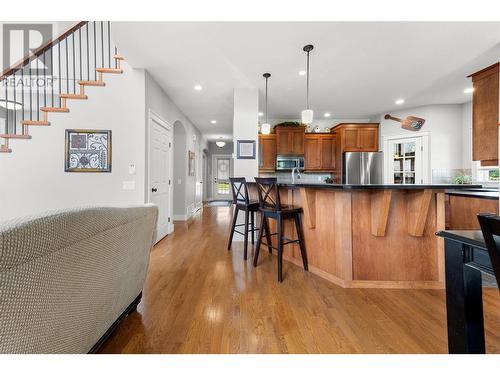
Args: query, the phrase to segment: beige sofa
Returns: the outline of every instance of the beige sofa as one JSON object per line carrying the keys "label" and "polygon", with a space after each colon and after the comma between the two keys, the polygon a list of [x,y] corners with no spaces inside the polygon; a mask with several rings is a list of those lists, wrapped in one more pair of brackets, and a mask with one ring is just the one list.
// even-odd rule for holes
{"label": "beige sofa", "polygon": [[152,247],[158,212],[155,205],[118,208],[85,208],[54,212],[41,216],[0,223],[0,353],[85,353],[95,351],[121,319],[139,303],[149,263],[149,254]]}

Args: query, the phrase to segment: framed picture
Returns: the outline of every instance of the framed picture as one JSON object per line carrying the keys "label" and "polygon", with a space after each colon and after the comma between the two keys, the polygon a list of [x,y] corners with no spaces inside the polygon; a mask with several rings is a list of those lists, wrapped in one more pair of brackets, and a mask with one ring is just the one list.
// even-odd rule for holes
{"label": "framed picture", "polygon": [[188,169],[188,175],[190,176],[194,176],[195,174],[195,153],[190,151],[188,151],[188,162],[189,160]]}
{"label": "framed picture", "polygon": [[112,152],[111,137],[111,130],[106,130],[66,129],[65,138],[65,172],[105,172],[110,173],[112,164],[111,157]]}
{"label": "framed picture", "polygon": [[256,157],[256,144],[255,140],[238,140],[237,143],[237,159],[255,159]]}

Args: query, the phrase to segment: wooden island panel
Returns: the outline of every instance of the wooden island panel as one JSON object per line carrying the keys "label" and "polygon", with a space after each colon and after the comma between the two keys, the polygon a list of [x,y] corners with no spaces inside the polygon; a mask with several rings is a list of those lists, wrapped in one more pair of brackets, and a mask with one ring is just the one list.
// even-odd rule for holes
{"label": "wooden island panel", "polygon": [[[345,287],[406,288],[443,288],[443,240],[434,235],[436,231],[444,228],[444,192],[437,190],[406,190],[402,189],[386,190],[370,189],[362,190],[324,189],[282,187],[280,191],[283,204],[303,207],[301,218],[304,234],[310,271],[338,285]],[[300,267],[302,263],[299,247],[295,244],[284,246],[284,258]],[[289,238],[297,238],[293,222],[285,221],[284,235]],[[411,233],[410,229],[415,227],[415,217],[425,221],[416,227],[421,227],[421,233]],[[271,231],[275,233],[276,227],[274,221],[270,220]],[[418,212],[407,214],[416,206],[422,208]],[[376,234],[372,231],[376,224]],[[276,238],[272,242],[276,247]],[[425,211],[425,218],[421,216]],[[284,271],[286,276],[286,265]]]}

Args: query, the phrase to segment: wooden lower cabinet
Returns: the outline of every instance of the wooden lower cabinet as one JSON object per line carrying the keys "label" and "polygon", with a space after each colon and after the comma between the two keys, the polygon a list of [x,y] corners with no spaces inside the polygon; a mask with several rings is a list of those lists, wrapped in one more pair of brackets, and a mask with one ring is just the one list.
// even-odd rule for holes
{"label": "wooden lower cabinet", "polygon": [[276,168],[276,134],[270,134],[268,135],[259,135],[259,171],[264,172],[274,172]]}
{"label": "wooden lower cabinet", "polygon": [[477,218],[477,214],[482,213],[493,213],[498,215],[499,211],[499,203],[498,199],[490,199],[466,196],[454,195],[446,194],[446,229],[455,230],[479,230],[480,228]]}
{"label": "wooden lower cabinet", "polygon": [[304,145],[305,167],[305,171],[321,171],[330,172],[335,170],[335,160],[336,138],[334,134],[306,134],[304,138]]}

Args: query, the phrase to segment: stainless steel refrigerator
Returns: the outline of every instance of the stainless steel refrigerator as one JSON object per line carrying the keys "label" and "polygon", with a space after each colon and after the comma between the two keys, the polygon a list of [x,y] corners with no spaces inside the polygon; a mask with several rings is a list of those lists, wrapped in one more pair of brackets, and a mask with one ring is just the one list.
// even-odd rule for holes
{"label": "stainless steel refrigerator", "polygon": [[343,156],[342,184],[383,184],[383,165],[384,163],[383,152],[345,152]]}

